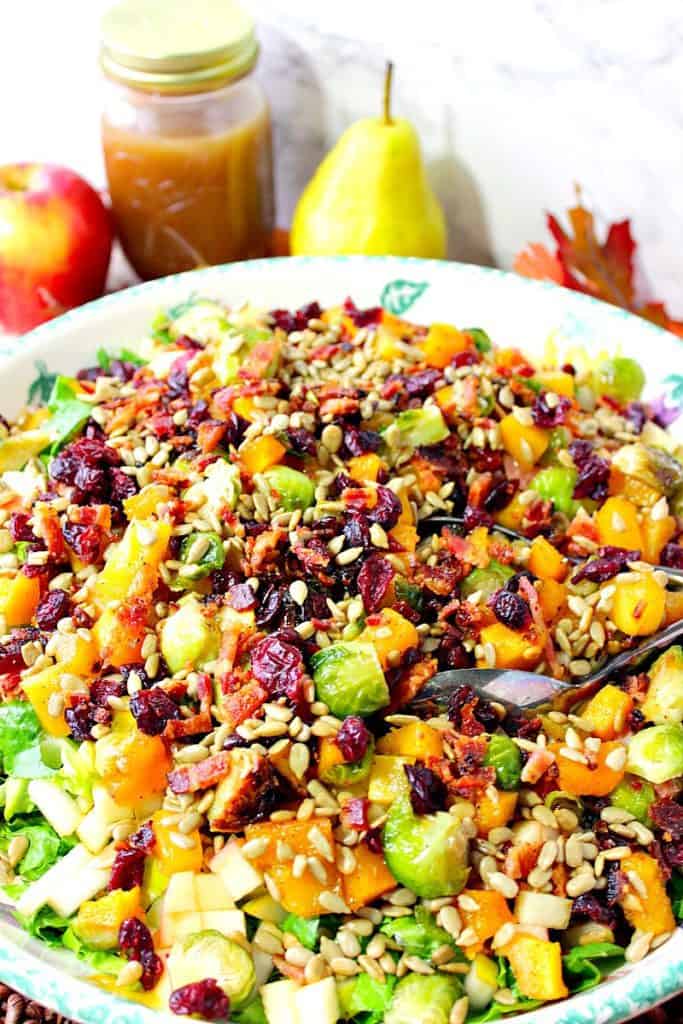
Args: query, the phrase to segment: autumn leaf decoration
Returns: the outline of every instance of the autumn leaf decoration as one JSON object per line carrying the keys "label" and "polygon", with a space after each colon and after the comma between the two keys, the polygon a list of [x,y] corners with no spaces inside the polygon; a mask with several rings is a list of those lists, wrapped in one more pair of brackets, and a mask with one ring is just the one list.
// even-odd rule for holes
{"label": "autumn leaf decoration", "polygon": [[597,238],[593,214],[582,205],[580,193],[575,206],[567,211],[569,230],[565,229],[554,215],[547,214],[547,224],[556,244],[555,254],[542,243],[530,243],[514,260],[513,269],[521,275],[534,279],[548,280],[623,308],[683,337],[683,322],[672,319],[663,304],[658,302],[641,303],[637,297],[634,284],[634,257],[636,245],[631,233],[630,220],[610,224],[604,243]]}

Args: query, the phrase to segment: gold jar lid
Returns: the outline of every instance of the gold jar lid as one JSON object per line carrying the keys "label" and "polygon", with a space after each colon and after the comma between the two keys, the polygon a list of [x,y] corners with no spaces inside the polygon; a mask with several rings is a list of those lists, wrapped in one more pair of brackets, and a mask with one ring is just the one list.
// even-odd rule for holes
{"label": "gold jar lid", "polygon": [[256,63],[258,47],[252,18],[233,0],[121,0],[106,12],[101,21],[101,66],[108,76],[135,88],[158,93],[191,93],[212,89],[245,75]]}

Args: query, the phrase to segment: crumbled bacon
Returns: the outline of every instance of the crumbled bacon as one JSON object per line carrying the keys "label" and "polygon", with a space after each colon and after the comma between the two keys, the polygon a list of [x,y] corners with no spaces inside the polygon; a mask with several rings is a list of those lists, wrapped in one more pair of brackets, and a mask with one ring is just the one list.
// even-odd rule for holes
{"label": "crumbled bacon", "polygon": [[183,765],[170,772],[168,776],[169,786],[174,793],[178,794],[191,793],[217,785],[230,771],[231,761],[229,752],[220,752],[196,764]]}

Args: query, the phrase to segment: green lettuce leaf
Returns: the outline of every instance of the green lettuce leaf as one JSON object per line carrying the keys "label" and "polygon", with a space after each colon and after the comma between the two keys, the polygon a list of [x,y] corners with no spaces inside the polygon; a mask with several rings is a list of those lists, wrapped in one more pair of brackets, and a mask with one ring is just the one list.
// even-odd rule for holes
{"label": "green lettuce leaf", "polygon": [[0,756],[2,760],[2,770],[5,775],[13,774],[18,756],[31,748],[35,747],[43,731],[36,714],[31,705],[26,701],[14,700],[0,705]]}
{"label": "green lettuce leaf", "polygon": [[281,931],[290,933],[295,936],[298,940],[306,949],[315,950],[317,945],[320,922],[320,918],[314,918],[306,919],[290,912],[280,925]]}
{"label": "green lettuce leaf", "polygon": [[96,971],[116,976],[125,965],[127,961],[120,956],[111,952],[91,949],[80,940],[71,927],[68,927],[62,936],[62,945],[74,953],[81,961],[86,963]]}
{"label": "green lettuce leaf", "polygon": [[422,906],[417,906],[413,915],[399,918],[388,918],[382,923],[380,931],[398,944],[405,953],[429,960],[434,952],[439,948],[445,945],[450,945],[456,949],[453,938],[443,929],[437,925],[434,916]]}
{"label": "green lettuce leaf", "polygon": [[390,1004],[397,979],[393,976],[387,976],[385,982],[380,982],[366,974],[361,974],[355,977],[347,979],[338,984],[338,996],[342,1018],[346,1020],[352,1020],[361,1024],[380,1024],[384,1019],[385,1013]]}
{"label": "green lettuce leaf", "polygon": [[69,920],[60,916],[48,906],[43,906],[30,917],[23,916],[15,912],[14,916],[21,926],[30,934],[50,946],[57,947],[62,946],[64,933],[69,926]]}
{"label": "green lettuce leaf", "polygon": [[66,854],[75,844],[75,839],[62,837],[37,813],[17,816],[10,822],[0,822],[0,850],[6,853],[12,840],[18,836],[23,836],[28,842],[28,848],[16,867],[16,873],[24,881],[28,882],[37,880],[58,860]]}
{"label": "green lettuce leaf", "polygon": [[683,921],[683,874],[675,870],[668,884],[668,891],[672,906],[672,910],[677,921]]}
{"label": "green lettuce leaf", "polygon": [[568,987],[572,993],[583,991],[596,985],[607,975],[611,973],[624,963],[624,949],[616,944],[607,942],[596,942],[574,947],[563,958],[563,968]]}
{"label": "green lettuce leaf", "polygon": [[55,381],[48,403],[48,408],[52,415],[45,424],[45,428],[52,438],[50,453],[54,455],[76,434],[80,431],[90,417],[92,410],[92,406],[82,401],[76,397],[76,393],[69,379],[59,375]]}

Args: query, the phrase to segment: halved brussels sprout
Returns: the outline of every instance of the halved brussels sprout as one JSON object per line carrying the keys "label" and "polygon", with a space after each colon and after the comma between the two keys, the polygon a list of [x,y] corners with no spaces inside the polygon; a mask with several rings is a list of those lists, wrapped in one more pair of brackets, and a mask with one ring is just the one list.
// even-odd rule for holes
{"label": "halved brussels sprout", "polygon": [[436,924],[434,916],[423,906],[418,905],[415,909],[413,915],[399,918],[388,918],[382,923],[380,931],[398,945],[405,953],[429,960],[434,952],[445,945],[455,945],[453,938],[446,931]]}
{"label": "halved brussels sprout", "polygon": [[169,955],[167,964],[173,987],[178,988],[210,978],[214,978],[230,1000],[231,1008],[237,1010],[248,1002],[255,984],[255,970],[253,960],[245,948],[236,941],[213,929],[208,929],[190,935],[174,944]]}
{"label": "halved brussels sprout", "polygon": [[544,500],[551,501],[556,510],[571,518],[575,513],[579,504],[572,498],[577,478],[576,470],[563,466],[551,466],[539,471],[529,485],[530,489],[536,492]]}
{"label": "halved brussels sprout", "polygon": [[319,778],[324,782],[342,788],[347,788],[363,781],[370,773],[373,763],[375,747],[374,741],[370,741],[362,758],[356,762],[344,762],[331,765],[319,772]]}
{"label": "halved brussels sprout", "polygon": [[390,694],[376,650],[372,644],[353,641],[340,641],[320,650],[310,659],[317,697],[327,704],[332,714],[342,718],[351,715],[368,716],[389,703]]}
{"label": "halved brussels sprout", "polygon": [[220,636],[216,628],[205,617],[198,602],[192,597],[181,605],[163,624],[161,632],[161,652],[172,673],[189,666],[196,669],[219,656]]}
{"label": "halved brussels sprout", "polygon": [[649,808],[655,798],[654,787],[647,782],[639,779],[630,779],[625,778],[610,795],[610,800],[613,805],[634,815],[637,820],[646,823],[649,819]]}
{"label": "halved brussels sprout", "polygon": [[522,765],[521,752],[519,748],[507,735],[495,734],[489,738],[488,745],[484,761],[484,766],[494,766],[496,773],[496,783],[502,790],[515,790],[519,788]]}
{"label": "halved brussels sprout", "polygon": [[608,396],[624,403],[638,399],[645,385],[645,375],[640,365],[633,358],[617,356],[606,360],[599,364],[593,375],[594,387],[599,394]]}
{"label": "halved brussels sprout", "polygon": [[484,599],[488,599],[495,592],[503,587],[507,581],[515,575],[514,570],[492,558],[487,568],[475,568],[463,579],[460,585],[461,595],[465,598],[479,591]]}
{"label": "halved brussels sprout", "polygon": [[632,737],[628,749],[627,771],[639,776],[656,785],[663,783],[683,774],[683,726],[679,723],[667,723],[646,728]]}
{"label": "halved brussels sprout", "polygon": [[425,899],[434,899],[459,893],[465,885],[469,872],[468,861],[468,841],[462,830],[460,822],[453,816],[445,812],[417,816],[413,811],[408,793],[404,791],[391,805],[383,832],[383,846],[386,863],[397,881]]}
{"label": "halved brussels sprout", "polygon": [[451,1011],[455,1001],[462,995],[462,987],[458,978],[453,975],[437,974],[429,975],[409,974],[400,980],[394,991],[392,1001],[384,1019],[386,1024],[448,1024]]}
{"label": "halved brussels sprout", "polygon": [[650,682],[646,697],[641,709],[646,719],[657,724],[672,722],[683,722],[683,647],[676,645],[663,653],[651,666],[648,673]]}
{"label": "halved brussels sprout", "polygon": [[278,496],[281,507],[287,511],[292,511],[296,509],[305,509],[314,503],[315,486],[312,480],[302,472],[283,465],[277,465],[265,471],[263,475],[270,487]]}
{"label": "halved brussels sprout", "polygon": [[179,582],[190,583],[204,578],[213,571],[221,568],[224,564],[225,556],[222,540],[218,534],[213,532],[193,532],[183,539],[179,558],[186,564],[179,571]]}
{"label": "halved brussels sprout", "polygon": [[660,448],[644,444],[640,441],[633,444],[625,445],[618,449],[612,456],[612,464],[626,476],[637,479],[665,495],[670,497],[683,483],[683,465],[669,453]]}
{"label": "halved brussels sprout", "polygon": [[436,444],[449,436],[449,430],[437,405],[426,405],[418,409],[409,409],[399,413],[393,421],[400,432],[402,443],[407,446],[416,447]]}

